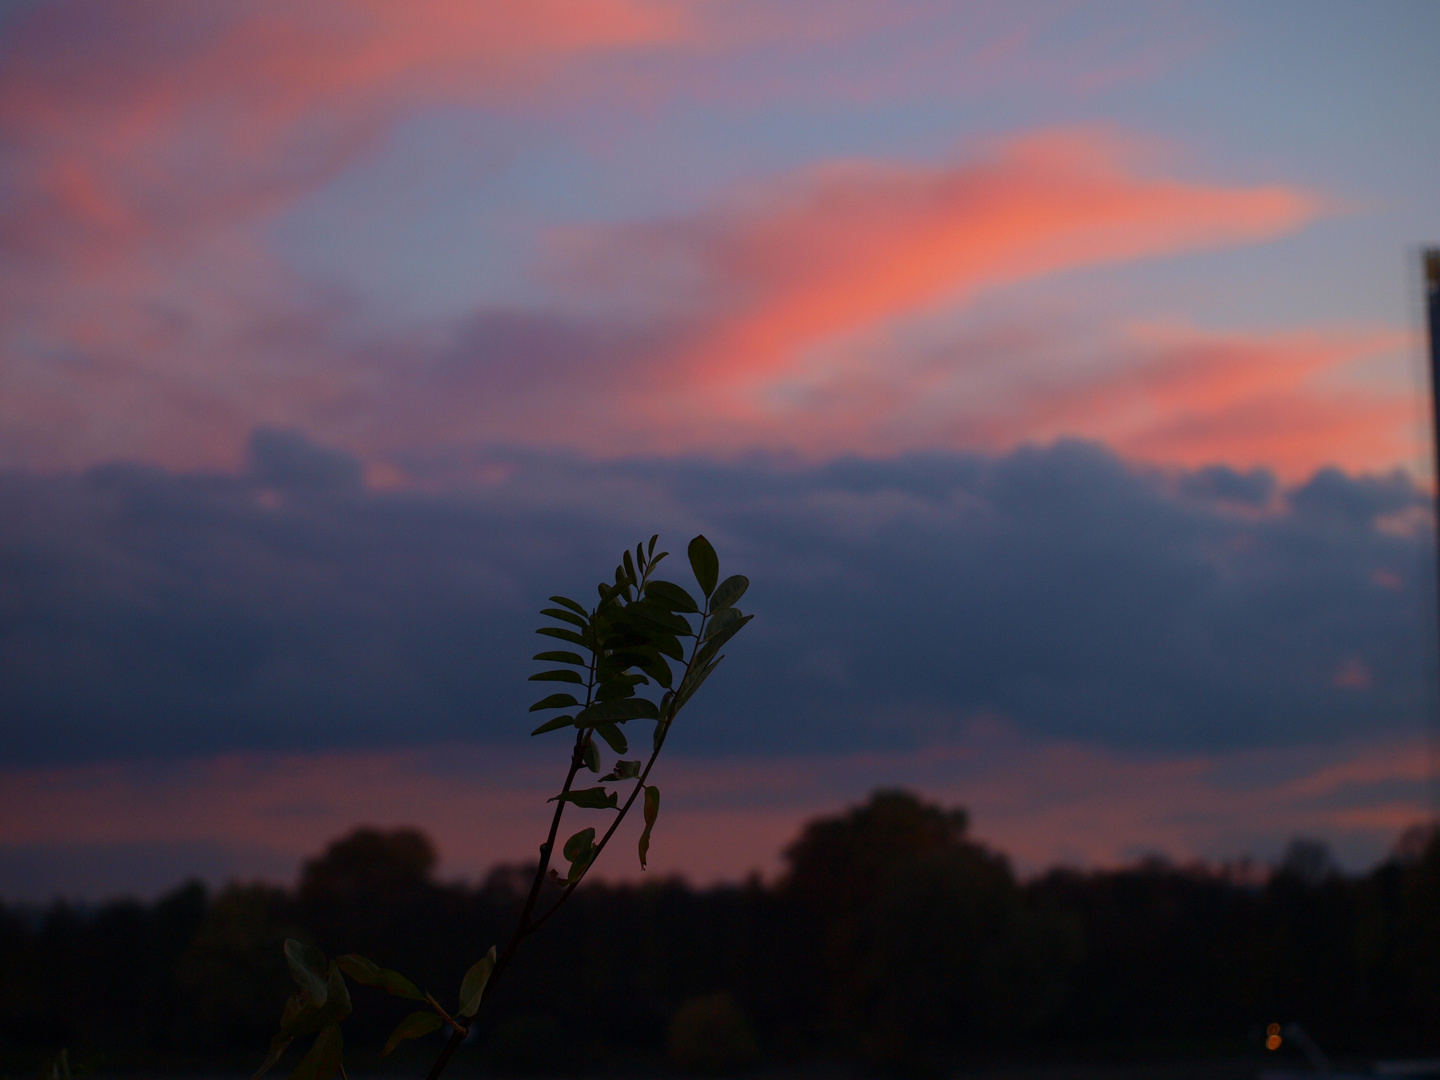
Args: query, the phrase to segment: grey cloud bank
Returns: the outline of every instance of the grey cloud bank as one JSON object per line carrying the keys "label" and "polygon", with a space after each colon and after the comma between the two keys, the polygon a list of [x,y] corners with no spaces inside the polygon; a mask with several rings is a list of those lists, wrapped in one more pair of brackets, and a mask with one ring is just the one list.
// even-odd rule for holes
{"label": "grey cloud bank", "polygon": [[436,490],[370,491],[356,461],[290,432],[261,429],[252,437],[249,467],[239,474],[175,473],[125,463],[69,474],[0,474],[0,761],[17,766],[130,757],[196,756],[229,750],[305,750],[526,740],[536,610],[554,590],[587,599],[622,547],[658,530],[671,551],[701,530],[715,542],[727,570],[749,573],[754,621],[676,746],[684,752],[764,754],[906,750],[951,739],[976,717],[1000,717],[1029,736],[1151,752],[1219,751],[1419,734],[1435,705],[1432,534],[1425,495],[1402,475],[1354,477],[1329,469],[1288,490],[1263,471],[1243,475],[1220,466],[1169,475],[1134,469],[1096,445],[1068,441],[1001,455],[933,454],[810,465],[772,459],[599,461],[498,449],[467,470],[482,480]]}

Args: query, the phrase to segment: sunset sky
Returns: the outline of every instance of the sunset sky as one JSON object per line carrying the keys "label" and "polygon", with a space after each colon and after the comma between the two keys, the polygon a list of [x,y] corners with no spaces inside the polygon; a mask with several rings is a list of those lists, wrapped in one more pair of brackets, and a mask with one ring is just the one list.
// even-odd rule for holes
{"label": "sunset sky", "polygon": [[[892,785],[970,808],[975,836],[1008,852],[1018,868],[1112,865],[1159,852],[1174,860],[1273,859],[1290,836],[1322,837],[1352,869],[1371,866],[1425,809],[1436,698],[1433,539],[1418,249],[1440,239],[1440,8],[1432,3],[991,3],[716,0],[346,0],[87,3],[13,0],[0,6],[0,900],[158,892],[187,876],[291,879],[299,861],[354,824],[417,825],[434,835],[451,878],[531,856],[567,754],[561,736],[529,739],[534,613],[555,590],[587,597],[623,547],[657,530],[672,551],[701,531],[752,585],[750,626],[675,735],[657,774],[664,798],[648,872],[705,882],[773,872],[798,823]],[[639,876],[629,843],[600,873]]]}

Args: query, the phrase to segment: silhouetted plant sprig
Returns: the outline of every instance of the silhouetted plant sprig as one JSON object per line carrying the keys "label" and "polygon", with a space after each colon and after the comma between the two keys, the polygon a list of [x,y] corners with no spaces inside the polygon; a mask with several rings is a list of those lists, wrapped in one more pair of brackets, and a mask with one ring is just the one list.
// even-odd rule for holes
{"label": "silhouetted plant sprig", "polygon": [[[647,542],[624,552],[611,582],[599,583],[597,604],[588,608],[572,599],[554,595],[541,613],[555,625],[542,625],[536,632],[572,647],[538,652],[534,659],[554,666],[530,676],[533,681],[572,687],[547,694],[531,706],[530,712],[556,712],[531,734],[575,729],[568,772],[558,793],[549,800],[556,805],[531,886],[515,928],[502,951],[493,947],[464,974],[453,1013],[401,974],[352,953],[331,960],[315,948],[289,938],[283,949],[296,990],[286,1003],[279,1029],[254,1080],[271,1070],[296,1038],[316,1036],[291,1076],[291,1080],[326,1080],[344,1073],[341,1025],[353,1009],[345,978],[427,1006],[404,1017],[381,1050],[386,1056],[400,1043],[448,1027],[451,1034],[427,1077],[436,1080],[468,1033],[476,1015],[524,940],[544,925],[575,891],[639,798],[644,825],[638,844],[640,866],[645,868],[660,804],[660,789],[647,781],[676,717],[722,660],[721,648],[752,618],[735,607],[749,586],[742,574],[720,580],[718,556],[704,535],[691,539],[687,553],[700,598],[675,583],[653,576],[668,553],[655,551],[658,535]],[[550,865],[566,807],[614,813],[598,840],[596,825],[573,833],[559,849],[567,868],[563,875]],[[624,726],[635,721],[653,722],[650,754],[632,759]],[[562,887],[559,896],[540,914],[537,909],[547,876]],[[597,777],[593,786],[575,786],[582,769]],[[605,774],[601,742],[616,756]]]}

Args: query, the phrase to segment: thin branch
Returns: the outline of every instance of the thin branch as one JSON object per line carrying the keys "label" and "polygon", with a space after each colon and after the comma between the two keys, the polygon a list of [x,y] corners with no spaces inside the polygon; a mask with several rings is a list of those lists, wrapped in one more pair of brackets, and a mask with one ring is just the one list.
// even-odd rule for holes
{"label": "thin branch", "polygon": [[444,1022],[450,1026],[462,1038],[468,1034],[468,1030],[449,1015],[432,995],[427,992],[424,999],[431,1005]]}
{"label": "thin branch", "polygon": [[[565,799],[584,760],[583,753],[588,731],[583,729],[578,732],[572,752],[570,767],[560,793],[545,842],[540,847],[540,857],[528,896],[511,937],[498,957],[480,998],[482,1007],[496,983],[503,974],[524,938],[532,931],[531,918],[543,886],[566,803]],[[468,1028],[456,1026],[427,1075],[427,1080],[437,1080],[468,1033]],[[592,703],[599,654],[592,648],[586,696],[586,708]]]}

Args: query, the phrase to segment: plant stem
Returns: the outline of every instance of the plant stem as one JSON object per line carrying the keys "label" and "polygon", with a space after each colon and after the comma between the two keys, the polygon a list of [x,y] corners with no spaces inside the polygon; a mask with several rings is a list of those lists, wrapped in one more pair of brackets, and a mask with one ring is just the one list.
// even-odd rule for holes
{"label": "plant stem", "polygon": [[[569,770],[551,822],[546,841],[540,846],[540,858],[529,894],[514,931],[504,950],[499,956],[487,982],[481,998],[482,1005],[509,964],[521,942],[533,929],[530,920],[542,889],[565,806],[564,794],[568,793],[579,770],[583,764],[583,748],[588,733],[583,730],[578,733]],[[468,1027],[456,1026],[427,1076],[427,1080],[437,1080],[453,1055],[468,1033]]]}
{"label": "plant stem", "polygon": [[[614,820],[595,847],[595,853],[589,865],[593,867],[609,841],[641,791],[662,748],[673,718],[673,714],[668,718],[664,718],[660,721],[664,726],[660,733],[658,742],[630,794]],[[569,884],[551,907],[534,923],[529,932],[539,929],[573,893],[588,872],[588,866],[580,878]],[[689,674],[701,644],[701,638],[710,615],[707,601],[706,610],[702,611],[700,624],[695,633],[695,644],[677,685],[683,685],[684,680]]]}
{"label": "plant stem", "polygon": [[[532,920],[546,876],[565,805],[565,799],[584,760],[585,746],[594,729],[588,728],[579,731],[572,753],[571,764],[559,797],[546,840],[540,847],[540,859],[533,882],[515,929],[505,947],[499,955],[481,996],[480,1006],[484,1004],[525,938],[539,929],[573,893],[589,869],[595,862],[642,790],[663,745],[676,709],[668,717],[662,716],[659,737],[647,763],[625,803],[597,845],[589,865],[577,880],[568,883],[558,898],[538,919]],[[455,1024],[450,1036],[425,1080],[437,1080],[468,1033],[468,1027]],[[677,686],[682,686],[692,669],[710,613],[708,599],[695,632],[695,643]],[[598,656],[592,651],[585,707],[591,704],[594,694]],[[653,560],[637,586],[637,596],[643,595],[644,582],[654,564]]]}
{"label": "plant stem", "polygon": [[463,1038],[469,1031],[461,1025],[444,1010],[432,995],[425,993],[425,999],[435,1010],[442,1020]]}

